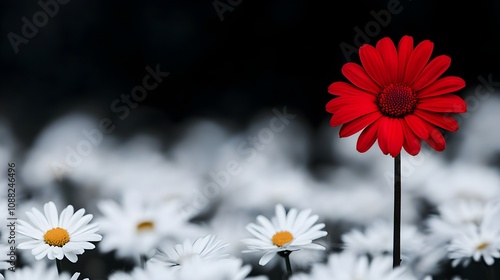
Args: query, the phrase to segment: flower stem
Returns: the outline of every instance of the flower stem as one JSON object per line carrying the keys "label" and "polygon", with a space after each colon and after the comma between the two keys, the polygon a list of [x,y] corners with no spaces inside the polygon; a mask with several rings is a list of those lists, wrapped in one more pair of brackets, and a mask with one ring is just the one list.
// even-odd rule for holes
{"label": "flower stem", "polygon": [[494,267],[493,265],[488,265],[485,263],[484,262],[487,278],[487,280],[495,280]]}
{"label": "flower stem", "polygon": [[61,275],[63,271],[62,270],[62,260],[56,259],[56,265],[58,273],[58,275]]}
{"label": "flower stem", "polygon": [[292,271],[291,266],[289,255],[290,255],[292,251],[286,250],[284,251],[277,252],[279,253],[277,254],[285,259],[286,271],[286,273],[284,279],[287,280],[288,280],[291,275],[292,275]]}
{"label": "flower stem", "polygon": [[394,159],[394,222],[393,245],[393,269],[399,266],[401,261],[400,257],[401,247],[400,241],[401,223],[401,154],[398,154]]}

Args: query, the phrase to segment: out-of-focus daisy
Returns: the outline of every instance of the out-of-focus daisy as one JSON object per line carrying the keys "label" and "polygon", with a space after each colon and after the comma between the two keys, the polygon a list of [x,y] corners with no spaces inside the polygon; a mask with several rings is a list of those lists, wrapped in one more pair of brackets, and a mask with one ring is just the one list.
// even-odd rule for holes
{"label": "out-of-focus daisy", "polygon": [[475,200],[470,200],[456,199],[456,200],[445,203],[438,206],[438,213],[429,217],[425,222],[430,237],[429,240],[437,247],[438,247],[449,242],[453,238],[462,232],[466,228],[472,225],[480,225],[489,209],[493,211],[491,203],[485,203]]}
{"label": "out-of-focus daisy", "polygon": [[56,259],[60,260],[65,257],[73,263],[78,259],[77,255],[83,254],[85,250],[95,249],[95,245],[89,242],[101,241],[102,236],[97,234],[98,228],[98,223],[89,224],[93,217],[92,214],[85,214],[85,209],[81,209],[75,212],[72,205],[67,206],[59,215],[56,205],[52,202],[49,202],[44,205],[44,215],[37,209],[33,207],[31,212],[27,210],[26,214],[33,225],[23,220],[18,220],[19,225],[18,232],[33,240],[20,243],[16,248],[23,249],[31,249],[31,252],[38,261],[46,256],[51,260]]}
{"label": "out-of-focus daisy", "polygon": [[418,280],[408,272],[404,266],[401,266],[394,269],[392,267],[392,257],[388,256],[377,256],[370,260],[366,255],[359,256],[350,252],[345,251],[341,253],[335,253],[330,255],[326,264],[319,263],[314,265],[313,266],[309,274],[302,273],[292,276],[291,280],[322,280],[326,279],[333,280],[346,280],[350,279],[363,280],[378,280],[382,279],[387,280]]}
{"label": "out-of-focus daisy", "polygon": [[[19,268],[14,271],[6,271],[6,278],[10,280],[22,280],[33,279],[56,280],[78,280],[80,274],[78,271],[71,276],[68,272],[63,272],[59,274],[55,266],[48,266],[46,262],[41,261],[32,264],[32,265]],[[89,280],[89,278],[85,278],[81,280]]]}
{"label": "out-of-focus daisy", "polygon": [[257,238],[242,239],[242,241],[249,248],[243,252],[266,252],[259,261],[259,265],[266,265],[278,252],[293,251],[303,249],[325,250],[325,247],[311,242],[314,240],[326,236],[328,232],[320,230],[326,226],[323,223],[315,224],[319,218],[316,214],[311,216],[311,210],[307,209],[299,211],[293,207],[287,214],[283,205],[279,204],[275,206],[275,216],[270,220],[261,215],[257,216],[257,221],[259,225],[251,223],[246,226],[247,230]]}
{"label": "out-of-focus daisy", "polygon": [[191,224],[188,223],[188,216],[183,215],[181,211],[182,205],[175,200],[160,203],[157,201],[152,201],[143,196],[140,192],[132,190],[128,190],[123,193],[121,204],[111,200],[103,200],[98,202],[97,206],[102,215],[96,219],[100,224],[100,229],[105,238],[100,244],[99,248],[101,252],[107,252],[114,251],[119,258],[129,258],[139,262],[141,256],[149,256],[156,247],[162,242],[166,240],[170,240],[174,242],[181,240],[181,236],[195,234],[190,231],[196,231]]}
{"label": "out-of-focus daisy", "polygon": [[[371,256],[376,256],[384,254],[391,254],[393,249],[392,244],[393,228],[390,223],[383,221],[375,221],[364,230],[365,231],[356,228],[342,235],[341,237],[345,250],[352,252],[359,255],[367,254]],[[403,260],[412,258],[424,245],[424,239],[423,234],[419,232],[415,225],[403,225],[401,228],[401,245],[402,252],[401,252]]]}
{"label": "out-of-focus daisy", "polygon": [[440,172],[435,172],[429,175],[428,180],[421,186],[421,196],[436,206],[461,199],[466,200],[474,200],[485,203],[491,200],[500,198],[500,176],[494,168],[484,165],[472,165],[465,161],[455,161],[451,164],[447,165],[447,168],[440,169]]}
{"label": "out-of-focus daisy", "polygon": [[[80,275],[80,274],[81,273],[77,272],[69,279],[72,280],[78,280],[78,279]],[[83,278],[85,279],[81,279],[84,280],[89,280],[89,278]]]}
{"label": "out-of-focus daisy", "polygon": [[464,266],[468,266],[472,260],[477,262],[483,259],[485,263],[489,266],[493,265],[495,261],[494,258],[500,258],[500,230],[499,226],[486,223],[484,223],[479,227],[472,225],[470,226],[459,235],[453,238],[448,248],[449,254],[449,258],[452,259],[452,266],[457,266],[461,264]]}
{"label": "out-of-focus daisy", "polygon": [[204,261],[213,261],[226,258],[230,256],[223,251],[228,245],[214,235],[208,235],[203,237],[197,238],[194,242],[187,238],[182,244],[178,244],[174,246],[162,246],[150,261],[162,263],[170,267],[182,266],[183,263],[194,257],[198,257]]}
{"label": "out-of-focus daisy", "polygon": [[163,266],[150,262],[146,262],[145,268],[139,267],[135,267],[131,272],[116,271],[111,274],[108,279],[111,280],[178,280],[174,275],[174,271],[167,268]]}

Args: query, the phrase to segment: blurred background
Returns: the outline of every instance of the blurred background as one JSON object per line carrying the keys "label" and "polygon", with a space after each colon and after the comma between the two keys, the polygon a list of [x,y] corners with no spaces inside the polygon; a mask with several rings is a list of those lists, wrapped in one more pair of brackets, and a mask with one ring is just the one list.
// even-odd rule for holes
{"label": "blurred background", "polygon": [[[446,172],[461,172],[471,166],[487,167],[493,174],[487,185],[496,186],[496,172],[500,163],[498,137],[499,100],[496,96],[500,83],[500,34],[500,2],[489,0],[469,2],[416,0],[338,1],[273,0],[267,1],[227,0],[205,1],[24,1],[2,0],[0,4],[0,138],[2,164],[16,161],[21,201],[26,209],[52,199],[86,208],[98,216],[97,201],[106,198],[120,199],[120,193],[131,188],[173,190],[191,204],[195,196],[192,191],[211,179],[208,172],[223,170],[229,160],[242,164],[243,174],[232,179],[231,184],[242,189],[228,191],[209,202],[210,206],[197,219],[228,227],[226,221],[237,222],[223,214],[238,208],[250,223],[258,213],[272,213],[274,203],[281,202],[290,207],[311,207],[329,221],[330,243],[339,244],[341,232],[381,217],[391,220],[391,182],[386,173],[392,169],[392,159],[383,156],[376,145],[367,153],[360,155],[354,149],[357,136],[338,140],[338,128],[328,127],[330,116],[324,109],[331,97],[326,90],[333,81],[345,80],[340,70],[344,62],[359,61],[356,50],[363,43],[373,44],[387,35],[397,42],[404,35],[412,35],[416,43],[428,39],[435,43],[433,57],[444,53],[452,58],[452,65],[445,74],[465,78],[468,87],[456,93],[466,99],[470,112],[459,117],[460,132],[447,134],[448,147],[442,154],[424,149],[416,164],[407,166],[408,202],[416,207],[403,213],[406,222],[418,224],[429,209],[447,198],[447,194],[429,195],[437,186],[425,181],[437,166],[444,169],[448,163],[459,161],[458,167]],[[78,268],[98,280],[117,268],[130,269],[131,264],[121,263],[111,254],[103,256],[110,265],[99,264],[89,258]],[[88,153],[69,165],[68,156],[85,139],[98,141]],[[135,100],[131,97],[144,82],[147,75],[152,77],[148,82],[152,87]],[[272,118],[281,120],[285,129],[268,133]],[[383,196],[387,201],[360,213],[358,209]],[[387,197],[370,188],[376,181]],[[66,164],[67,170],[55,169],[54,162]],[[340,185],[335,197],[327,186]],[[359,198],[356,204],[346,205],[352,195]],[[331,205],[343,203],[343,208],[331,212]],[[316,196],[306,189],[311,186],[318,187]],[[348,191],[354,185],[360,193]],[[441,279],[450,275],[445,269]]]}

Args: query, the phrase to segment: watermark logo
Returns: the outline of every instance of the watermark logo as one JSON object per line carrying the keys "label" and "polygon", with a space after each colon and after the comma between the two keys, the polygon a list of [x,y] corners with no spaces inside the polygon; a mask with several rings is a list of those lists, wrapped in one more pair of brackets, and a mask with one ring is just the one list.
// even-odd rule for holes
{"label": "watermark logo", "polygon": [[[298,115],[288,113],[286,105],[281,111],[276,108],[272,108],[273,117],[270,118],[266,126],[261,128],[254,134],[249,136],[235,147],[237,152],[242,157],[244,161],[251,162],[256,159],[258,152],[263,151],[269,144],[273,142],[276,133],[282,132]],[[219,196],[222,190],[229,186],[232,177],[239,175],[244,171],[240,161],[234,160],[229,160],[226,164],[224,170],[211,170],[208,174],[211,180],[200,189],[196,191],[192,200],[184,210],[188,213],[196,213],[201,211],[209,204],[211,200]]]}
{"label": "watermark logo", "polygon": [[243,1],[244,0],[225,0],[227,1],[220,0],[216,0],[212,2],[214,8],[221,22],[223,22],[225,18],[224,19],[224,14],[227,12],[233,12],[236,7],[240,5]]}
{"label": "watermark logo", "polygon": [[21,17],[22,25],[20,35],[14,32],[10,32],[6,35],[15,53],[18,54],[20,45],[23,44],[25,45],[29,43],[30,39],[32,39],[39,34],[39,29],[43,28],[49,23],[50,19],[54,17],[59,13],[60,9],[60,5],[64,5],[69,4],[70,0],[41,0],[37,2],[41,10],[34,13],[30,20],[25,16]]}
{"label": "watermark logo", "polygon": [[[68,145],[65,147],[66,155],[63,162],[53,161],[51,164],[52,169],[59,181],[62,181],[66,173],[70,173],[83,162],[84,158],[88,156],[92,153],[94,147],[98,146],[102,141],[105,134],[111,133],[115,130],[116,126],[110,118],[101,118],[97,127],[90,130],[85,129],[81,130],[82,137],[80,141],[73,146]],[[119,120],[124,120],[130,115],[130,111],[138,107],[140,102],[144,101],[148,97],[148,92],[156,89],[163,80],[171,74],[168,72],[162,72],[159,64],[154,69],[149,66],[144,67],[147,73],[143,78],[141,84],[134,87],[129,94],[121,94],[120,97],[112,101],[110,105],[111,112],[118,114]]]}

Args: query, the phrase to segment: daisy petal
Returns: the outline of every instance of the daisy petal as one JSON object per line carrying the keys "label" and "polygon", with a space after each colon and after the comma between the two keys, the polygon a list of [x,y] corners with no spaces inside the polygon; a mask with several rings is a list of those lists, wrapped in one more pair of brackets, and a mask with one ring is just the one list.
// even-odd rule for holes
{"label": "daisy petal", "polygon": [[266,253],[260,258],[259,263],[259,265],[263,266],[267,264],[271,259],[273,259],[277,252],[271,251]]}
{"label": "daisy petal", "polygon": [[362,65],[366,72],[371,78],[371,79],[381,87],[388,86],[389,80],[386,74],[387,72],[384,62],[376,48],[370,45],[366,44],[359,48],[359,54]]}
{"label": "daisy petal", "polygon": [[380,55],[387,71],[388,81],[392,81],[394,82],[398,80],[398,55],[397,50],[393,42],[389,37],[382,38],[377,44],[376,48]]}
{"label": "daisy petal", "polygon": [[418,77],[413,84],[412,87],[414,91],[418,91],[436,81],[449,67],[451,63],[451,57],[444,55],[440,55],[433,59],[422,71]]}
{"label": "daisy petal", "polygon": [[398,82],[403,80],[405,73],[408,61],[413,51],[413,38],[410,36],[403,36],[398,45],[398,67],[397,80]]}
{"label": "daisy petal", "polygon": [[377,94],[381,90],[380,86],[375,83],[361,66],[352,62],[350,62],[345,64],[342,68],[342,72],[345,77],[354,85],[359,88],[372,93]]}
{"label": "daisy petal", "polygon": [[428,62],[431,56],[433,49],[434,44],[428,40],[424,40],[415,47],[408,60],[403,81],[409,85],[413,84],[416,79]]}
{"label": "daisy petal", "polygon": [[373,145],[377,139],[378,131],[380,124],[382,118],[380,118],[365,128],[360,135],[357,141],[356,148],[358,152],[363,153],[369,150]]}
{"label": "daisy petal", "polygon": [[419,98],[425,98],[437,96],[457,91],[465,87],[465,81],[458,77],[452,76],[448,76],[439,79],[433,83],[429,85],[417,92]]}

